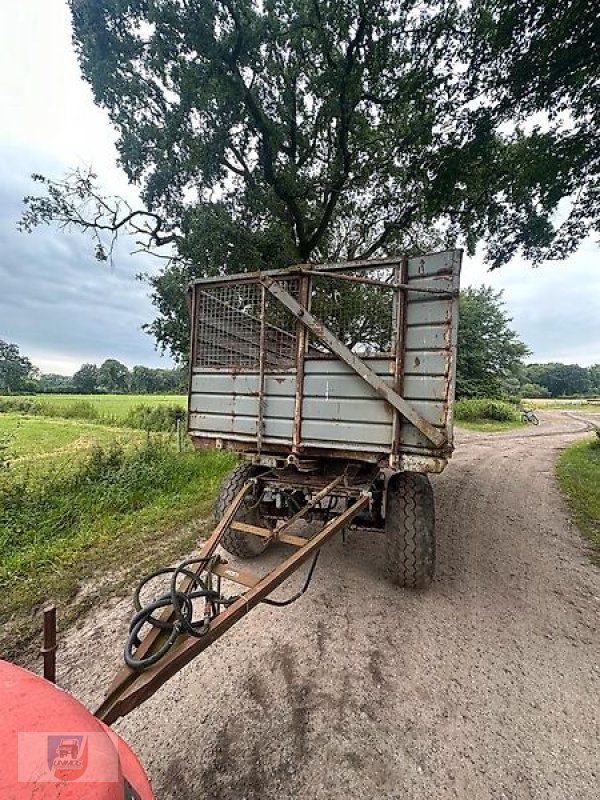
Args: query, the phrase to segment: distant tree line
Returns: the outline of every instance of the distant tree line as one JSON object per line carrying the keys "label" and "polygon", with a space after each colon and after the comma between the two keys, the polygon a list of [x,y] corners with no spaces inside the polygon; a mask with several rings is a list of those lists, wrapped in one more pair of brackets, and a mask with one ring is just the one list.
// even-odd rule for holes
{"label": "distant tree line", "polygon": [[184,366],[170,369],[151,368],[141,365],[134,366],[131,370],[124,364],[115,359],[107,359],[101,364],[85,363],[71,376],[50,373],[46,374],[40,372],[27,357],[21,355],[18,346],[0,340],[0,393],[5,394],[32,393],[79,393],[84,394],[103,393],[166,394],[184,392],[186,388],[187,376]]}
{"label": "distant tree line", "polygon": [[[600,396],[600,363],[586,368],[576,364],[546,363],[524,364],[524,358],[531,352],[510,326],[511,320],[504,310],[501,292],[496,292],[490,287],[482,286],[478,288],[469,287],[461,292],[458,340],[457,397],[514,397],[543,398],[573,396]],[[27,357],[21,355],[18,346],[0,340],[0,394],[37,393],[78,393],[82,394],[105,393],[164,394],[185,392],[187,387],[187,371],[184,365],[167,370],[137,365],[130,369],[116,359],[107,359],[101,364],[85,363],[71,376],[40,373]]]}
{"label": "distant tree line", "polygon": [[523,367],[521,376],[522,380],[520,392],[523,397],[540,398],[559,397],[579,395],[600,396],[600,363],[592,365],[587,368],[574,364],[554,363],[538,363],[528,364]]}

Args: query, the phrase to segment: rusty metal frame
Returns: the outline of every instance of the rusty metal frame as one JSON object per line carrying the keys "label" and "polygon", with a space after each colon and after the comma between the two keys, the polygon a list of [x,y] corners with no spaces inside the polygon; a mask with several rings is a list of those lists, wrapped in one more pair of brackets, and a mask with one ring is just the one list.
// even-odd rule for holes
{"label": "rusty metal frame", "polygon": [[[307,329],[298,318],[296,328],[296,378],[292,435],[292,453],[299,453],[302,449],[301,439],[302,433],[302,412],[304,396],[304,383],[307,337]],[[300,305],[308,311],[311,286],[311,281],[309,277],[303,276],[300,281],[299,294]],[[263,291],[266,291],[266,285],[262,284]]]}
{"label": "rusty metal frame", "polygon": [[264,431],[265,385],[266,347],[266,291],[263,285],[261,291],[260,324],[259,355],[259,379],[257,425],[256,435],[257,443],[257,452],[261,454],[263,435]]}
{"label": "rusty metal frame", "polygon": [[[398,289],[396,293],[396,312],[394,333],[395,337],[394,348],[394,391],[402,397],[404,385],[405,359],[405,345],[407,330],[407,311],[408,299],[407,292]],[[394,417],[394,425],[392,439],[392,448],[389,465],[393,468],[397,468],[401,447],[402,417],[399,411],[395,408]],[[406,285],[408,278],[408,259],[405,255],[400,265],[394,268],[399,280],[397,286]]]}
{"label": "rusty metal frame", "polygon": [[[337,532],[351,522],[370,501],[370,479],[366,482],[354,486],[354,502],[340,514],[329,521],[317,532],[308,539],[281,532],[274,536],[272,531],[235,521],[234,517],[244,499],[256,481],[248,481],[240,490],[209,538],[201,549],[198,557],[205,558],[213,554],[227,529],[231,526],[250,535],[273,538],[295,547],[295,551],[265,576],[259,577],[248,571],[229,567],[225,561],[220,561],[213,569],[214,574],[248,588],[236,600],[212,620],[205,635],[198,639],[182,633],[170,651],[156,664],[143,671],[134,670],[125,666],[118,672],[110,686],[106,698],[94,714],[108,725],[129,713],[151,696],[171,677],[219,638],[253,608],[264,600],[327,542]],[[141,657],[157,651],[164,640],[165,632],[159,628],[152,628],[136,652]],[[344,470],[301,510],[302,516],[324,497],[346,481],[347,474]],[[193,580],[187,577],[180,582],[179,589],[186,592]],[[172,612],[165,611],[161,616],[162,621],[173,620]],[[299,512],[292,518],[296,521],[301,517]],[[291,520],[282,527],[288,530]]]}
{"label": "rusty metal frame", "polygon": [[406,264],[406,269],[402,270],[405,277],[393,282],[380,280],[372,278],[361,276],[350,275],[339,272],[329,272],[318,269],[312,269],[310,273],[316,276],[356,283],[375,286],[387,289],[407,291],[444,297],[457,295],[457,290],[453,289],[438,289],[430,287],[424,287],[414,286],[408,283],[408,276],[407,271],[408,257],[405,256],[401,259],[400,264],[394,264],[394,270],[403,269],[403,265]]}
{"label": "rusty metal frame", "polygon": [[[353,261],[337,262],[318,264],[302,263],[286,268],[233,274],[216,278],[215,277],[199,278],[191,282],[190,287],[208,285],[212,287],[226,286],[232,283],[238,285],[249,283],[255,283],[266,277],[282,279],[304,275],[320,275],[341,274],[346,273],[346,279],[357,280],[361,282],[369,282],[374,279],[347,275],[348,270],[373,270],[397,266],[401,263],[403,256],[394,256],[376,259],[361,259]],[[454,294],[457,290],[455,286],[448,290],[435,290],[423,287],[414,287],[411,283],[397,288],[436,294]],[[386,287],[395,288],[393,284],[382,282]],[[430,252],[430,256],[437,254]],[[434,280],[436,276],[431,276]],[[438,251],[442,253],[447,251]]]}
{"label": "rusty metal frame", "polygon": [[448,443],[447,437],[437,428],[430,423],[420,414],[401,396],[365,364],[363,360],[346,347],[322,322],[314,317],[307,309],[302,306],[275,280],[264,275],[259,279],[261,283],[285,306],[318,338],[336,355],[349,366],[384,399],[407,419],[428,439],[439,449],[443,449]]}

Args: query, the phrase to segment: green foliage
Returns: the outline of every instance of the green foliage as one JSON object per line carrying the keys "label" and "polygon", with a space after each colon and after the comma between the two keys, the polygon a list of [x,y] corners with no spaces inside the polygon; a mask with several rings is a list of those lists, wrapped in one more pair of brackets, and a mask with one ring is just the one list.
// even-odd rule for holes
{"label": "green foliage", "polygon": [[527,347],[519,340],[517,335],[509,326],[510,320],[504,311],[502,303],[502,292],[496,292],[490,287],[483,286],[479,288],[468,288],[461,292],[459,318],[457,372],[457,388],[456,392],[458,397],[496,397],[502,395],[521,368],[522,360],[529,352]]}
{"label": "green foliage", "polygon": [[0,340],[0,393],[13,393],[22,391],[28,389],[28,382],[37,375],[37,370],[33,366],[29,359],[21,355],[17,345]]}
{"label": "green foliage", "polygon": [[129,378],[129,372],[128,367],[115,359],[106,359],[98,369],[97,375],[98,379],[98,385],[101,390],[108,393],[123,393],[128,390]]}
{"label": "green foliage", "polygon": [[[436,247],[463,239],[472,253],[478,241],[486,240],[488,260],[497,267],[519,251],[535,260],[572,250],[598,220],[596,195],[598,115],[594,8],[583,0],[526,3],[522,0],[371,0],[266,0],[164,0],[152,3],[129,0],[70,0],[76,45],[83,74],[118,131],[120,162],[132,182],[140,186],[145,207],[137,209],[102,193],[92,172],[77,171],[61,181],[35,176],[45,193],[27,198],[22,230],[49,222],[78,226],[94,233],[98,258],[108,259],[111,243],[102,236],[129,230],[150,249],[170,245],[175,258],[161,272],[148,278],[158,315],[146,329],[179,359],[186,355],[188,344],[184,290],[190,278],[286,265],[299,261],[349,258]],[[561,199],[571,197],[572,211],[567,224],[555,229],[554,214]],[[536,111],[548,112],[547,130],[525,124]]]}
{"label": "green foliage", "polygon": [[78,371],[73,376],[73,385],[76,391],[87,394],[97,392],[99,378],[97,365],[93,364],[87,363],[82,365]]}
{"label": "green foliage", "polygon": [[523,397],[537,399],[549,398],[551,395],[547,388],[538,384],[532,383],[524,383],[521,387],[521,393]]}
{"label": "green foliage", "polygon": [[[211,500],[220,480],[234,460],[231,454],[217,451],[201,454],[189,451],[179,454],[158,437],[140,446],[125,448],[116,444],[103,448],[97,447],[66,470],[35,472],[0,471],[0,620],[4,622],[11,613],[24,604],[26,609],[46,599],[51,589],[56,597],[69,595],[86,572],[94,556],[109,554],[115,566],[123,567],[126,550],[134,548],[145,526],[156,532],[170,523],[170,517],[183,521],[197,512],[200,504]],[[137,551],[136,560],[144,555]]]}
{"label": "green foliage", "polygon": [[71,402],[55,405],[49,402],[37,400],[32,397],[0,397],[0,413],[15,412],[33,416],[60,417],[67,419],[74,419],[97,420],[101,418],[98,408],[90,401],[78,399]]}
{"label": "green foliage", "polygon": [[37,383],[36,392],[51,393],[61,392],[62,393],[72,393],[74,389],[72,376],[68,376],[51,373],[41,373]]}
{"label": "green foliage", "polygon": [[[184,421],[186,412],[183,404],[172,403],[123,405],[121,413],[103,411],[105,404],[102,396],[98,400],[78,399],[68,402],[61,398],[62,402],[53,402],[46,397],[38,399],[26,397],[0,397],[0,413],[20,413],[31,416],[40,416],[56,418],[86,420],[107,425],[135,428],[148,431],[159,431],[170,432],[175,430],[177,419]],[[127,400],[134,399],[127,396]]]}
{"label": "green foliage", "polygon": [[[516,126],[515,171],[520,177],[512,190],[523,194],[530,193],[532,204],[541,209],[535,229],[530,231],[530,240],[549,245],[545,257],[564,258],[590,230],[600,230],[600,195],[597,188],[600,175],[597,140],[600,123],[600,100],[599,63],[600,19],[597,3],[589,0],[479,0],[472,3],[471,65],[477,90],[486,94],[488,113],[493,120],[508,119]],[[546,237],[549,219],[545,212],[554,207],[559,196],[569,199],[569,214],[558,230],[558,235],[548,242]],[[510,235],[503,247],[511,253],[515,239]],[[526,124],[531,132],[526,135],[522,132]],[[532,214],[528,225],[536,224]]]}
{"label": "green foliage", "polygon": [[567,447],[561,454],[556,468],[559,484],[566,494],[577,524],[581,531],[591,542],[595,552],[595,560],[600,566],[600,433],[596,431],[598,439],[579,441]]}
{"label": "green foliage", "polygon": [[181,367],[172,369],[155,369],[139,365],[135,365],[131,371],[129,384],[129,388],[132,393],[144,394],[169,393],[167,392],[179,393],[187,390],[187,373],[185,369]]}
{"label": "green foliage", "polygon": [[587,369],[576,364],[547,363],[545,364],[529,364],[524,367],[522,372],[524,379],[528,382],[540,385],[549,393],[545,396],[558,397],[589,393],[593,386],[591,378],[594,368]]}
{"label": "green foliage", "polygon": [[516,422],[520,419],[515,407],[505,402],[498,400],[479,398],[460,399],[455,403],[454,414],[456,421],[475,422],[486,420],[500,422]]}
{"label": "green foliage", "polygon": [[600,395],[600,364],[593,364],[588,369],[588,373],[590,384],[590,389],[593,394]]}
{"label": "green foliage", "polygon": [[163,431],[167,432],[176,430],[177,420],[184,421],[186,414],[182,407],[174,404],[166,405],[149,406],[144,404],[140,404],[131,409],[122,423],[128,427],[151,431]]}

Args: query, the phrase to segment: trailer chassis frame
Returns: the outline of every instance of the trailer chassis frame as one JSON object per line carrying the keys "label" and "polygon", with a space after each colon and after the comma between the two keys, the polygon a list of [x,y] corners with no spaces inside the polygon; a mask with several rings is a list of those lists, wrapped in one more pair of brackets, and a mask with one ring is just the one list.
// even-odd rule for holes
{"label": "trailer chassis frame", "polygon": [[[235,568],[224,558],[217,554],[214,565],[211,569],[213,575],[239,585],[246,590],[230,605],[219,613],[209,624],[205,634],[197,638],[181,632],[171,649],[155,664],[142,671],[123,666],[114,678],[102,703],[94,714],[108,725],[132,711],[150,697],[171,677],[218,639],[237,622],[244,618],[250,610],[263,601],[338,532],[347,526],[371,501],[371,487],[380,470],[376,469],[356,482],[356,475],[346,465],[298,511],[277,530],[236,522],[235,516],[258,479],[248,480],[239,491],[198,553],[198,558],[207,559],[213,556],[229,526],[246,534],[281,542],[296,549],[265,575],[261,577],[248,570]],[[304,519],[321,501],[340,494],[347,496],[348,508],[325,522],[320,529],[307,538],[290,533],[290,527]],[[152,626],[135,653],[141,657],[148,657],[163,645],[167,635],[164,630]],[[184,593],[193,583],[192,577],[185,577],[177,588]],[[175,618],[173,610],[165,610],[159,618],[167,623]]]}

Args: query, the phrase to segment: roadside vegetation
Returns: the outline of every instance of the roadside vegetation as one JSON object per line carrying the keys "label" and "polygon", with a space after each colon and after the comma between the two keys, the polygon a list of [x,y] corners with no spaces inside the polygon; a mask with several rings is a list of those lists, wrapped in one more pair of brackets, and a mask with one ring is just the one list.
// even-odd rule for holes
{"label": "roadside vegetation", "polygon": [[[145,432],[73,419],[34,417],[5,413],[0,415],[0,651],[5,656],[18,654],[33,634],[39,633],[40,620],[32,613],[49,601],[60,602],[59,616],[63,625],[98,600],[104,576],[109,576],[106,592],[114,595],[122,585],[194,548],[204,535],[217,486],[235,461],[231,454],[220,451],[198,453],[188,444],[179,454],[174,434]],[[85,591],[86,581],[95,576],[94,592]]]}
{"label": "roadside vegetation", "polygon": [[596,439],[576,442],[565,449],[557,462],[557,475],[560,486],[565,493],[574,515],[575,522],[584,535],[590,540],[593,550],[593,559],[600,567],[600,429],[596,429]]}
{"label": "roadside vegetation", "polygon": [[454,412],[456,423],[461,427],[482,431],[501,431],[522,426],[521,414],[516,406],[500,400],[480,398],[459,399],[455,404]]}
{"label": "roadside vegetation", "polygon": [[175,430],[178,417],[183,418],[187,402],[186,396],[170,395],[145,396],[141,395],[80,395],[47,394],[31,396],[0,396],[0,413],[18,413],[29,416],[37,416],[87,421],[109,426],[119,426],[154,431],[170,431]]}
{"label": "roadside vegetation", "polygon": [[600,413],[600,399],[570,398],[552,398],[548,399],[532,398],[528,397],[522,401],[529,407],[550,410],[581,410],[591,413]]}

